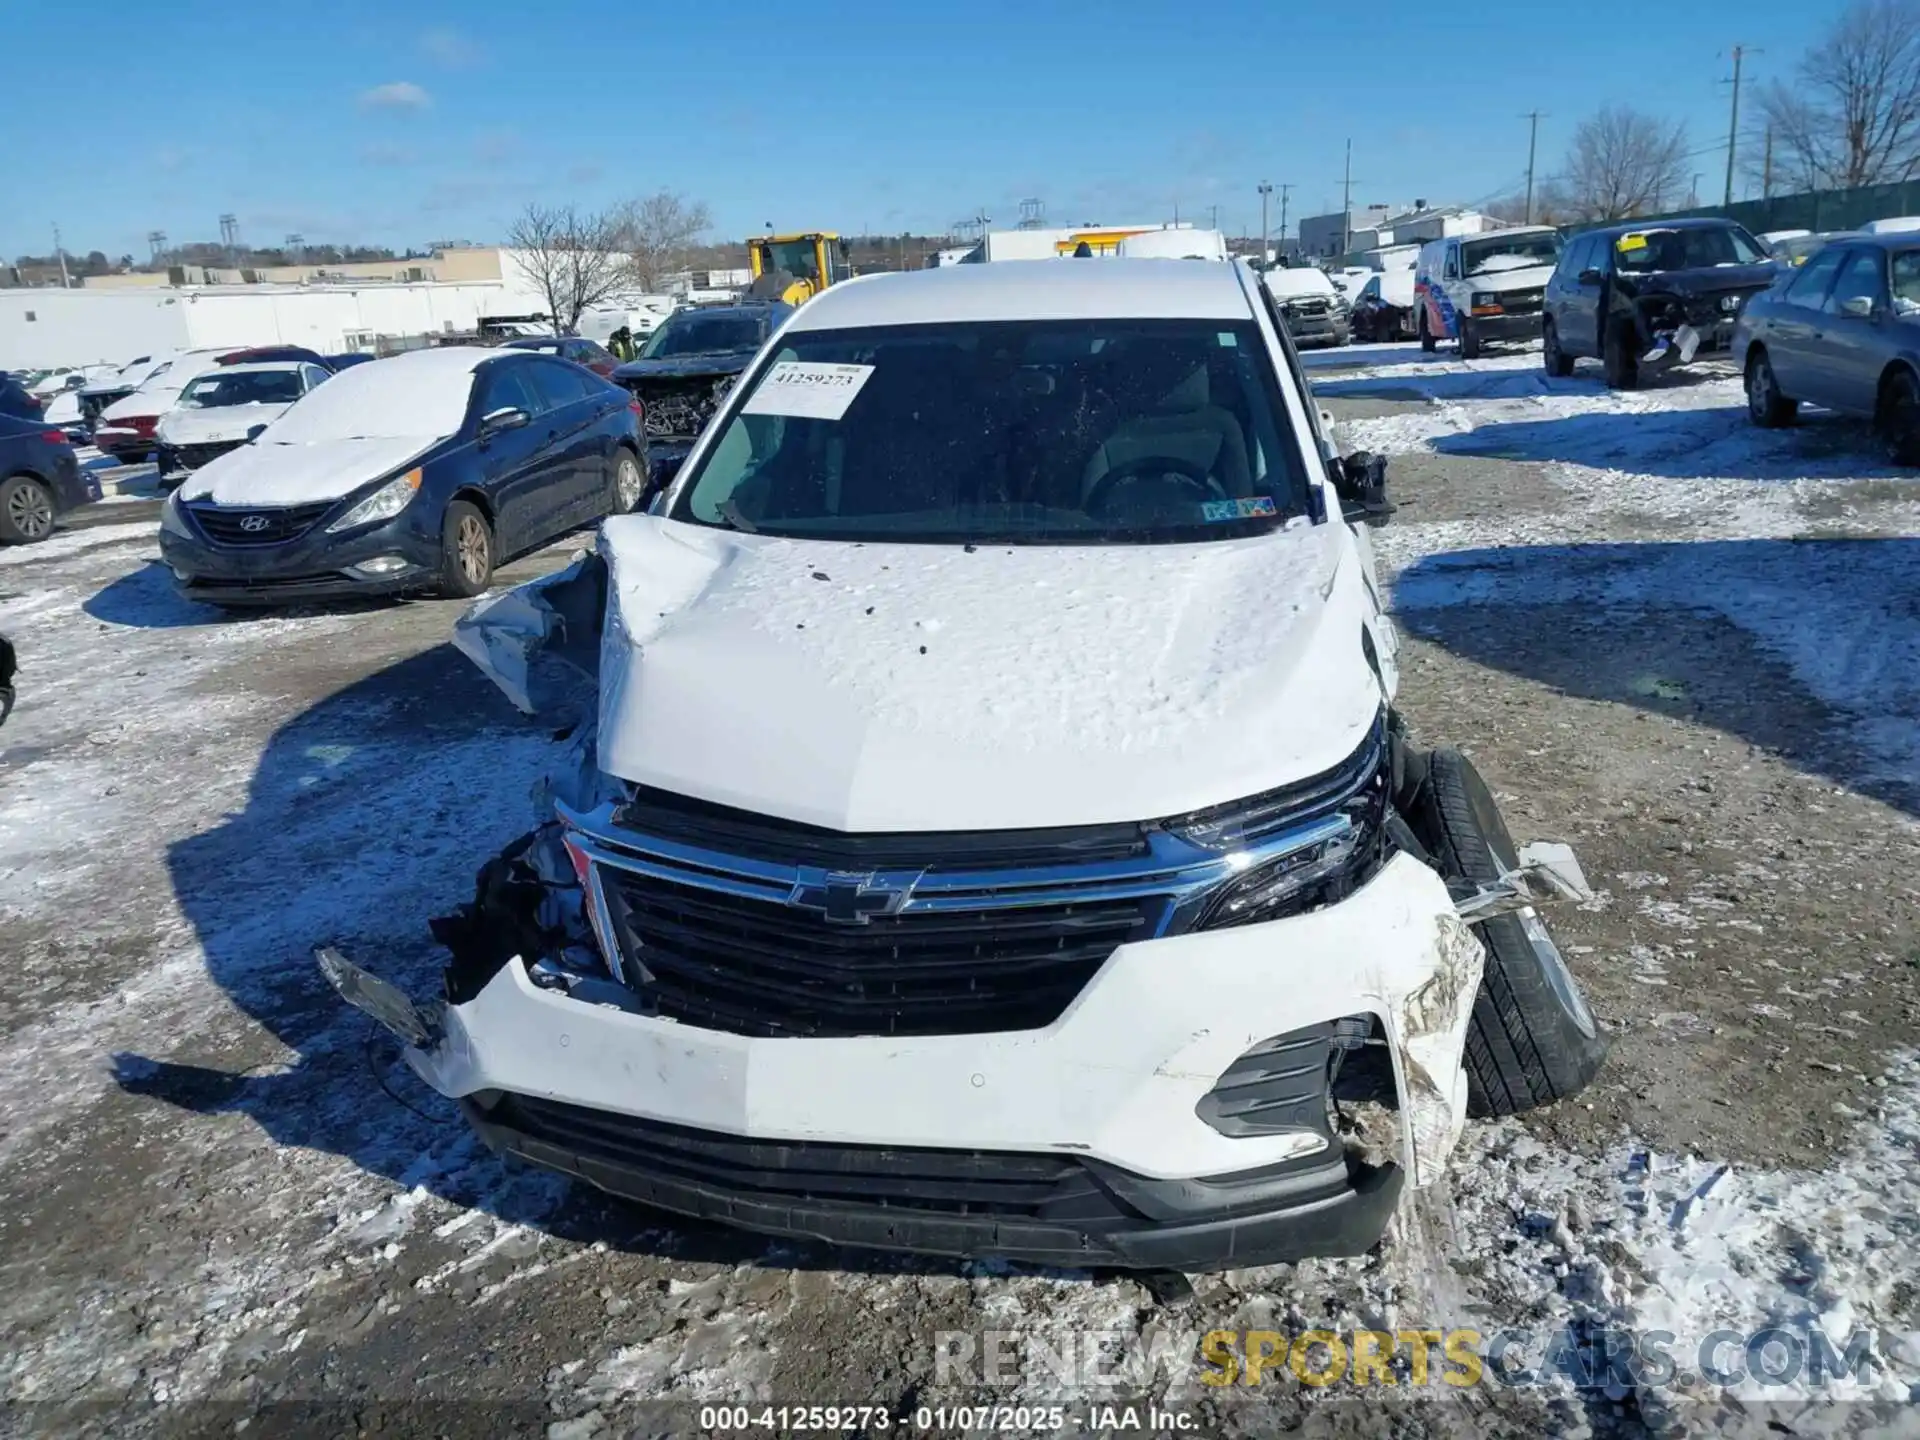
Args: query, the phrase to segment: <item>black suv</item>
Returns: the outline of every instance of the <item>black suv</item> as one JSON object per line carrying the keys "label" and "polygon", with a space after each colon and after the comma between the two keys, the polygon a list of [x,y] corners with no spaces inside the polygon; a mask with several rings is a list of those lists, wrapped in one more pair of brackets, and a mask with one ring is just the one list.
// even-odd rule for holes
{"label": "black suv", "polygon": [[1740,225],[1723,219],[1685,219],[1617,224],[1579,234],[1569,239],[1546,289],[1543,360],[1550,375],[1569,376],[1578,357],[1600,358],[1610,388],[1633,388],[1644,369],[1664,369],[1728,349],[1739,312],[1747,297],[1766,289],[1778,272],[1762,246]]}

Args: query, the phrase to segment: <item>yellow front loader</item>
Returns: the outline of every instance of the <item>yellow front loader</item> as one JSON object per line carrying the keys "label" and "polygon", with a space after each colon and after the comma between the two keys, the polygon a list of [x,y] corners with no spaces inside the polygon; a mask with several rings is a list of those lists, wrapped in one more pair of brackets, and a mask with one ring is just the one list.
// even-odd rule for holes
{"label": "yellow front loader", "polygon": [[829,285],[848,278],[851,272],[844,241],[836,232],[821,231],[757,237],[749,242],[752,282],[748,296],[758,299],[779,300],[798,306]]}

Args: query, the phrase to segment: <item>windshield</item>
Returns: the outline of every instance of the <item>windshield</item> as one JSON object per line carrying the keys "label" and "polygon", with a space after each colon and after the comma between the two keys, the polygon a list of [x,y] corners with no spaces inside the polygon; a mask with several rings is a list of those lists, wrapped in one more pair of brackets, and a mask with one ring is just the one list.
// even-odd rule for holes
{"label": "windshield", "polygon": [[188,384],[179,402],[184,406],[196,408],[213,408],[249,404],[288,404],[298,399],[301,393],[297,373],[293,371],[218,373],[203,376]]}
{"label": "windshield", "polygon": [[1757,242],[1735,225],[1627,232],[1615,241],[1616,269],[1630,274],[1762,263],[1768,258]]}
{"label": "windshield", "polygon": [[816,281],[820,279],[814,240],[809,239],[780,242],[761,242],[764,253],[763,271],[785,271],[801,279]]}
{"label": "windshield", "polygon": [[1556,263],[1561,247],[1560,237],[1553,231],[1509,236],[1496,235],[1463,242],[1461,246],[1461,260],[1464,276],[1476,276],[1537,265],[1546,266]]}
{"label": "windshield", "polygon": [[656,330],[639,357],[643,359],[661,359],[700,354],[726,353],[757,349],[764,335],[760,316],[736,313],[703,313],[682,310]]}
{"label": "windshield", "polygon": [[426,441],[456,434],[463,424],[473,383],[476,360],[472,351],[428,349],[352,367],[330,378],[271,424],[265,438],[272,443],[307,444],[352,439],[416,438]]}
{"label": "windshield", "polygon": [[680,493],[672,514],[681,520],[795,537],[958,543],[1169,543],[1235,538],[1270,529],[1305,509],[1305,473],[1259,333],[1249,321],[1104,319],[940,324],[792,334],[754,377],[744,399]]}

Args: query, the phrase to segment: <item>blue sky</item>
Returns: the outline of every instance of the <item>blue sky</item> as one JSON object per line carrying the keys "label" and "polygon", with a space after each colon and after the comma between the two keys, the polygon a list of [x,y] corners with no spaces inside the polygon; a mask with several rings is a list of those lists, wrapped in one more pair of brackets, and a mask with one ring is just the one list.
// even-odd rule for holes
{"label": "blue sky", "polygon": [[320,6],[176,2],[114,38],[76,30],[64,6],[9,6],[7,112],[27,119],[0,152],[0,254],[46,253],[57,221],[68,249],[144,254],[150,229],[177,240],[218,238],[218,214],[236,213],[244,241],[363,241],[403,247],[441,239],[494,240],[527,200],[597,204],[666,187],[708,202],[720,235],[775,227],[925,232],[982,208],[998,223],[1016,221],[1021,197],[1043,197],[1050,220],[1120,222],[1211,215],[1232,231],[1258,230],[1257,181],[1292,182],[1292,217],[1337,205],[1344,141],[1353,138],[1354,202],[1476,201],[1517,186],[1526,166],[1526,110],[1541,108],[1541,171],[1554,169],[1579,118],[1619,101],[1690,124],[1703,193],[1719,194],[1732,43],[1763,49],[1748,74],[1785,75],[1832,11],[1775,0],[1591,9],[1526,0],[1304,6],[1243,0],[962,0],[665,6],[657,0],[472,0],[446,11],[339,0]]}

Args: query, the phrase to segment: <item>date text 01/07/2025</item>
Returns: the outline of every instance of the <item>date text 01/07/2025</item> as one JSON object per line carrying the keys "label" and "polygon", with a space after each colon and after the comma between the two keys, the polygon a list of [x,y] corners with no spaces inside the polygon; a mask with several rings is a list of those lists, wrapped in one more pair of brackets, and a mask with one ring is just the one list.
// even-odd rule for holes
{"label": "date text 01/07/2025", "polygon": [[1085,1414],[1059,1406],[1000,1405],[923,1406],[897,1417],[883,1406],[860,1405],[748,1406],[703,1406],[699,1413],[699,1428],[713,1434],[765,1431],[780,1433],[863,1433],[896,1429],[911,1431],[950,1430],[1023,1433],[1139,1431],[1143,1433],[1185,1432],[1197,1428],[1194,1417],[1182,1411],[1164,1411],[1153,1405],[1105,1404],[1092,1406]]}

